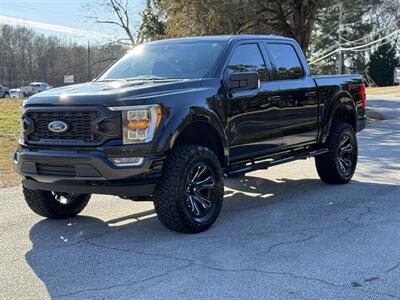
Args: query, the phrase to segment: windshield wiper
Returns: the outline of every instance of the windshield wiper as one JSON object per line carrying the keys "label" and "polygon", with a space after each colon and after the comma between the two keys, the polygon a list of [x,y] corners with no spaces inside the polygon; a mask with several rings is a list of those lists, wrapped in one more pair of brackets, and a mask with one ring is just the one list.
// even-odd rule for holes
{"label": "windshield wiper", "polygon": [[149,76],[147,77],[139,77],[127,78],[124,80],[131,81],[158,81],[171,80],[175,80],[178,78],[173,78],[161,77],[155,76],[153,77]]}
{"label": "windshield wiper", "polygon": [[114,81],[131,82],[138,82],[140,83],[149,81],[154,82],[163,82],[180,80],[184,80],[184,78],[178,78],[158,77],[156,76],[152,77],[149,76],[147,77],[142,76],[144,77],[138,77],[126,78],[116,79],[114,78],[110,79],[106,79],[95,81],[98,82],[110,82]]}
{"label": "windshield wiper", "polygon": [[125,82],[128,80],[124,79],[105,79],[101,80],[97,80],[94,82],[104,82],[119,81]]}

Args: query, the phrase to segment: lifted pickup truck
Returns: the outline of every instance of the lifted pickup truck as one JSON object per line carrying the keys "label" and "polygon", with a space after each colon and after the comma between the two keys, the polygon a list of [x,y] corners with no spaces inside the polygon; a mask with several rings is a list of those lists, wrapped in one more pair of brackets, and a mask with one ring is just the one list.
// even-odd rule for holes
{"label": "lifted pickup truck", "polygon": [[274,36],[215,36],[164,40],[137,46],[108,69],[93,82],[49,90],[33,96],[22,105],[22,133],[14,159],[16,169],[23,177],[23,190],[27,204],[39,215],[50,218],[70,218],[81,212],[87,204],[91,194],[105,194],[116,195],[126,199],[154,201],[155,210],[161,222],[170,229],[182,232],[194,233],[204,231],[214,223],[221,209],[224,190],[224,176],[234,176],[299,159],[314,157],[319,176],[325,183],[344,184],[351,180],[356,168],[358,154],[356,132],[364,128],[366,103],[365,88],[359,75],[312,77],[300,47],[293,39]]}

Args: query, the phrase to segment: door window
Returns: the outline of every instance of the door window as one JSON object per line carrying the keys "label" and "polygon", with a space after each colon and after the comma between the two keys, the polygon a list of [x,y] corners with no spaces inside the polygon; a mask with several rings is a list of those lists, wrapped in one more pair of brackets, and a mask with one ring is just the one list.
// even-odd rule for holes
{"label": "door window", "polygon": [[304,72],[299,59],[294,48],[288,44],[268,44],[268,46],[272,56],[272,62],[275,66],[277,70],[278,74],[278,79],[281,80],[296,79],[300,78],[304,76]]}
{"label": "door window", "polygon": [[236,72],[258,72],[261,81],[267,81],[267,71],[265,63],[259,48],[257,44],[244,44],[238,46],[235,50],[229,62],[227,69],[229,74]]}

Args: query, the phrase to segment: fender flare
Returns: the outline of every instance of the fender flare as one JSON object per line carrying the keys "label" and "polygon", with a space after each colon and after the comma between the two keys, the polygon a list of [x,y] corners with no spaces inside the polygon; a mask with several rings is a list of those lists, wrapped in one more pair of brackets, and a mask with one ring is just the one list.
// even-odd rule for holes
{"label": "fender flare", "polygon": [[355,104],[350,94],[346,91],[342,91],[336,95],[325,110],[324,116],[322,121],[321,142],[324,143],[329,135],[333,119],[338,109],[344,109],[350,113],[354,119],[355,131],[358,127],[357,109]]}
{"label": "fender flare", "polygon": [[187,111],[183,110],[177,111],[174,115],[169,118],[172,121],[163,129],[164,133],[159,142],[157,151],[162,152],[167,152],[173,148],[180,134],[187,128],[195,123],[204,123],[207,125],[212,127],[217,133],[223,149],[224,161],[226,165],[229,161],[229,149],[226,135],[224,129],[223,125],[220,119],[215,112],[205,108],[201,107],[192,107]]}

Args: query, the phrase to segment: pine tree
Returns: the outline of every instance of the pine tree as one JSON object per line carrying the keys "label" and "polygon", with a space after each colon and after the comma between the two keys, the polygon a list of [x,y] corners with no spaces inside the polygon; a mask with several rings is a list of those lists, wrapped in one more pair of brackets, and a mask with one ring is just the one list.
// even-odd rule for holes
{"label": "pine tree", "polygon": [[396,56],[396,50],[392,45],[388,44],[380,45],[377,50],[370,56],[370,60],[368,65],[369,73],[372,78],[378,86],[388,86],[393,85],[393,74],[395,67],[397,67],[399,63],[399,59]]}
{"label": "pine tree", "polygon": [[142,19],[142,23],[139,29],[141,39],[144,41],[148,41],[155,40],[162,38],[165,34],[165,24],[154,11],[155,10],[149,4],[148,6],[141,14]]}
{"label": "pine tree", "polygon": [[[358,46],[367,42],[361,39],[358,43],[351,43],[351,41],[357,40],[371,33],[374,25],[369,15],[372,9],[380,3],[378,0],[341,0],[342,8],[341,12],[338,3],[329,7],[322,9],[318,17],[312,38],[312,48],[310,53],[318,57],[334,50],[340,46],[345,47]],[[364,73],[367,60],[367,52],[352,52],[348,51],[343,53],[346,69],[346,73]],[[323,74],[336,74],[338,70],[337,65],[338,54],[329,57],[320,62],[318,68]],[[340,12],[342,15],[342,27],[339,27]],[[341,36],[342,40],[339,41],[339,29],[341,29]]]}

